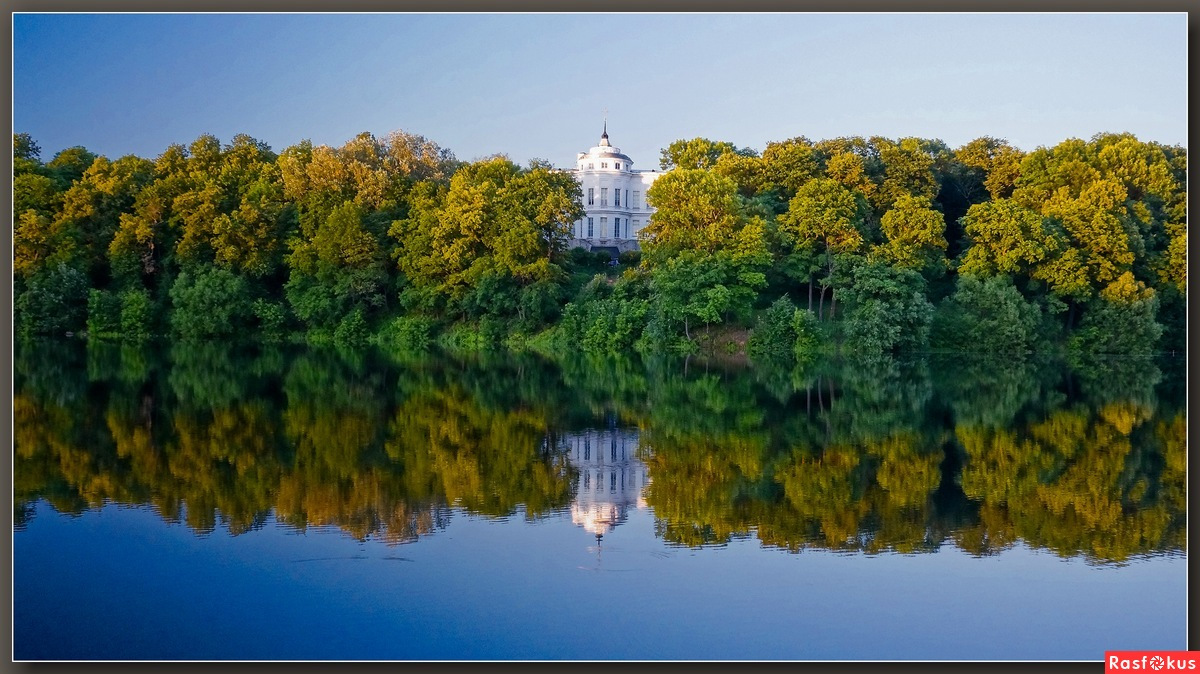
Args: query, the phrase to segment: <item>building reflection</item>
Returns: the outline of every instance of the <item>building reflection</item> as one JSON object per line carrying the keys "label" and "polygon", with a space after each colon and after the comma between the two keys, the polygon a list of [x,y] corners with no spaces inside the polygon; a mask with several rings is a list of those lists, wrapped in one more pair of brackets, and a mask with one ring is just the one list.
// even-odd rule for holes
{"label": "building reflection", "polygon": [[606,533],[626,520],[630,509],[648,507],[642,495],[644,488],[649,482],[647,466],[637,458],[638,431],[609,428],[564,434],[560,446],[565,451],[572,465],[578,472],[576,495],[571,507],[572,522],[595,535],[598,543]]}

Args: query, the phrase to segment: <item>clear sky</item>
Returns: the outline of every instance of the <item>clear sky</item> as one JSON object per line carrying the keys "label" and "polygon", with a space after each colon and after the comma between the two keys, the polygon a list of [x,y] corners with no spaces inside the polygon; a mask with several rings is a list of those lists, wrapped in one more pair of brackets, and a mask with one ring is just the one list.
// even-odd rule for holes
{"label": "clear sky", "polygon": [[635,169],[656,167],[659,150],[677,139],[701,136],[762,150],[767,142],[802,135],[814,140],[850,135],[940,138],[953,148],[982,135],[1004,138],[1025,150],[1103,131],[1135,133],[1141,140],[1187,145],[1186,14],[501,14],[15,15],[13,19],[13,131],[31,133],[48,161],[57,151],[77,144],[113,158],[130,153],[153,159],[172,143],[188,143],[207,132],[226,142],[244,132],[280,151],[302,140],[338,146],[364,130],[380,136],[397,129],[422,134],[467,160],[502,152],[521,164],[537,156],[564,167],[599,138],[605,108],[612,142],[635,159]]}

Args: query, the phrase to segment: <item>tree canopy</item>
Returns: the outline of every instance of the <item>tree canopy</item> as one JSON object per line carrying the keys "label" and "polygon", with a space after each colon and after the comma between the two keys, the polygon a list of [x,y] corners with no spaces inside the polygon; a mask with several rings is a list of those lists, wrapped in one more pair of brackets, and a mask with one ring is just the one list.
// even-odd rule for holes
{"label": "tree canopy", "polygon": [[[939,307],[929,327],[933,336],[973,331],[960,323],[983,318],[971,306],[1035,307],[1035,311],[1005,310],[1020,318],[1016,349],[1062,347],[1082,351],[1181,349],[1186,324],[1186,148],[1142,141],[1127,133],[1069,140],[1023,152],[1003,139],[983,136],[953,150],[936,138],[846,137],[813,141],[802,135],[767,143],[762,152],[703,136],[671,142],[661,151],[663,172],[645,194],[654,211],[642,232],[640,252],[626,254],[614,266],[583,250],[568,250],[575,225],[584,215],[579,185],[571,173],[534,159],[524,167],[501,155],[465,162],[418,133],[359,134],[337,148],[303,141],[276,153],[262,141],[240,133],[226,143],[207,133],[188,143],[172,144],[154,159],[98,156],[81,146],[58,151],[49,161],[29,134],[14,133],[13,213],[15,311],[23,335],[85,331],[88,325],[118,337],[126,300],[131,331],[169,333],[173,312],[207,306],[191,299],[197,289],[218,290],[249,310],[238,309],[238,329],[219,333],[253,335],[257,332],[314,341],[393,339],[391,325],[421,325],[434,333],[466,332],[488,343],[547,332],[553,340],[692,349],[722,333],[740,349],[775,301],[785,296],[814,317],[799,319],[810,341],[866,344],[851,338],[881,327],[862,310],[868,280],[883,288],[908,287],[909,270],[924,280],[917,291],[928,305]],[[607,284],[623,281],[621,297],[586,290],[599,273]],[[601,319],[600,305],[617,309],[620,324]],[[765,348],[764,353],[795,352],[794,344]],[[561,317],[574,317],[558,338],[553,336]],[[585,338],[587,330],[614,330],[608,337]],[[1123,325],[1135,338],[1119,339],[1110,334]],[[206,330],[174,330],[177,334],[217,334]],[[1008,287],[985,284],[1000,277]]]}

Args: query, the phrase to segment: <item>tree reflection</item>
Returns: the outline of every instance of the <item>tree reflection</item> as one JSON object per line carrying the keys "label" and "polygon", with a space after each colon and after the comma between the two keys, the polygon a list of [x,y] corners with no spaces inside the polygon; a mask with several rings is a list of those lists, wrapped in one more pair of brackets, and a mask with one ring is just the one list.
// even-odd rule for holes
{"label": "tree reflection", "polygon": [[1062,365],[1043,360],[946,359],[826,361],[777,372],[751,371],[688,359],[568,356],[557,360],[509,355],[462,359],[435,356],[399,362],[372,352],[254,348],[211,342],[157,348],[54,342],[21,347],[14,362],[14,524],[25,527],[39,499],[68,514],[114,502],[146,505],[202,535],[221,526],[236,535],[253,530],[273,517],[291,527],[337,527],[354,538],[406,542],[446,527],[455,508],[487,517],[568,515],[583,486],[563,440],[589,428],[633,429],[649,481],[640,496],[654,511],[657,535],[677,546],[719,545],[743,537],[790,551],[812,548],[865,552],[925,553],[949,544],[974,555],[992,555],[1019,542],[1101,563],[1186,549],[1186,413],[1179,379],[1152,361],[1103,361]]}

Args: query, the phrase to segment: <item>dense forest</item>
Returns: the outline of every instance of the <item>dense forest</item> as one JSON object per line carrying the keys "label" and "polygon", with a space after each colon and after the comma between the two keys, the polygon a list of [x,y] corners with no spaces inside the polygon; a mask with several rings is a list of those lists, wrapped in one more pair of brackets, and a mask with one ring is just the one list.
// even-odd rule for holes
{"label": "dense forest", "polygon": [[939,140],[850,137],[813,142],[803,136],[769,144],[760,152],[702,138],[675,141],[662,151],[664,174],[646,194],[655,209],[640,251],[617,260],[567,247],[573,223],[583,214],[579,188],[572,176],[536,159],[523,168],[502,155],[467,163],[422,136],[397,131],[381,139],[364,132],[337,149],[303,142],[277,153],[245,134],[224,145],[211,134],[167,149],[153,161],[132,155],[112,160],[75,146],[45,161],[30,135],[14,134],[14,299],[17,336],[80,334],[110,340],[237,338],[420,350],[435,342],[463,349],[508,343],[561,352],[746,351],[756,359],[808,360],[833,350],[872,354],[918,351],[1144,353],[1184,350],[1186,318],[1186,148],[1141,141],[1129,134],[1103,134],[1026,152],[988,136],[952,150]]}

